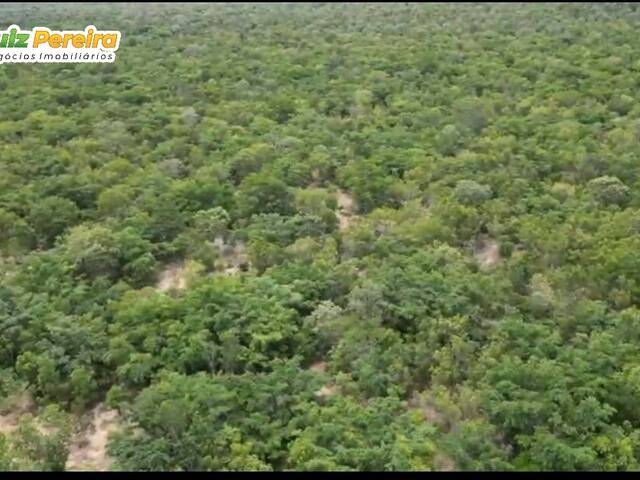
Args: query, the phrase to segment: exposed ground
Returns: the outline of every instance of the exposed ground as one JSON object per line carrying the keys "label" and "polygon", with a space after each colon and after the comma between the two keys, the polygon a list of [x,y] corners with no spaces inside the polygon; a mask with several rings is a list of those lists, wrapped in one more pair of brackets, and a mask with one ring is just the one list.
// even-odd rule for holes
{"label": "exposed ground", "polygon": [[339,220],[339,227],[341,231],[349,227],[352,222],[354,218],[354,207],[355,203],[353,197],[343,190],[339,190],[337,195],[338,207],[337,212],[337,216]]}
{"label": "exposed ground", "polygon": [[453,460],[447,455],[443,451],[439,451],[435,454],[434,461],[434,465],[437,471],[456,471],[456,466]]}
{"label": "exposed ground", "polygon": [[[415,396],[408,400],[407,405],[407,409],[418,411],[427,422],[434,425],[438,425],[442,428],[447,428],[443,414],[438,411],[435,406],[431,404],[428,400],[426,401],[422,398]],[[434,456],[433,463],[436,471],[456,471],[456,464],[443,450],[437,450]]]}
{"label": "exposed ground", "polygon": [[[71,440],[68,457],[65,466],[65,470],[72,471],[108,471],[112,462],[108,456],[106,448],[109,434],[118,428],[119,416],[117,410],[108,410],[103,404],[99,404],[80,419],[77,429]],[[36,414],[36,406],[31,396],[25,391],[12,402],[10,407],[0,415],[0,433],[8,434],[16,430],[22,417],[27,414]],[[43,435],[50,433],[50,429],[38,424],[36,417],[36,425]]]}
{"label": "exposed ground", "polygon": [[[241,241],[237,241],[232,244],[227,244],[222,237],[217,237],[212,244],[219,250],[219,257],[216,263],[216,270],[226,275],[234,275],[240,272],[250,269],[251,265],[246,249],[245,244]],[[188,263],[183,260],[177,260],[167,265],[158,276],[156,287],[156,291],[163,292],[182,290],[186,288],[189,269]]]}
{"label": "exposed ground", "polygon": [[34,413],[36,406],[28,392],[24,392],[14,399],[16,400],[11,402],[11,406],[5,411],[0,411],[0,433],[11,433],[16,429],[22,416],[28,413]]}
{"label": "exposed ground", "polygon": [[501,259],[499,252],[499,244],[498,242],[487,237],[480,237],[476,242],[474,250],[474,255],[482,270],[489,269],[496,265]]}
{"label": "exposed ground", "polygon": [[171,290],[180,290],[186,288],[186,268],[183,261],[178,261],[170,264],[160,273],[156,288],[158,291],[163,292]]}
{"label": "exposed ground", "polygon": [[72,440],[65,468],[68,471],[108,471],[112,463],[107,454],[107,445],[109,434],[117,430],[119,426],[119,416],[117,411],[107,409],[103,404],[99,404],[86,415],[81,421],[80,429],[75,434]]}
{"label": "exposed ground", "polygon": [[337,392],[337,386],[329,384],[328,384],[326,385],[325,385],[317,391],[315,393],[316,396],[320,398],[328,397],[336,394]]}
{"label": "exposed ground", "polygon": [[438,411],[431,403],[420,398],[415,396],[407,401],[407,405],[408,409],[418,411],[423,417],[426,421],[433,424],[437,424],[442,423],[443,419],[442,415]]}
{"label": "exposed ground", "polygon": [[[328,383],[315,392],[316,397],[321,398],[331,396],[336,394],[338,390],[337,386],[332,384],[333,383]],[[322,373],[326,372],[327,364],[325,361],[317,361],[310,366],[309,370],[317,372]]]}
{"label": "exposed ground", "polygon": [[324,373],[326,370],[327,365],[326,362],[322,361],[318,361],[313,364],[309,367],[310,370],[315,371],[320,373]]}
{"label": "exposed ground", "polygon": [[237,241],[233,244],[227,244],[221,237],[217,237],[214,242],[214,244],[219,251],[220,257],[217,262],[218,266],[217,268],[227,275],[234,275],[242,271],[247,271],[250,267],[250,261],[246,252],[246,248],[244,243],[240,241]]}

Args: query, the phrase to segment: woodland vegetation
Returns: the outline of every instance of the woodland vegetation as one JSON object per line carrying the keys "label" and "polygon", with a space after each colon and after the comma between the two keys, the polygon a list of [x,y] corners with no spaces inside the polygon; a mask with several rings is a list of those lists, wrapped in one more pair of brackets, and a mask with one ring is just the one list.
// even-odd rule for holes
{"label": "woodland vegetation", "polygon": [[0,470],[65,470],[76,440],[97,408],[117,413],[117,425],[107,438],[108,464],[73,467],[126,470],[640,470],[640,102],[640,45],[637,41],[640,9],[637,4],[127,4],[63,5],[3,4],[0,17],[23,28],[81,29],[90,24],[124,33],[114,64],[3,64],[0,74]]}

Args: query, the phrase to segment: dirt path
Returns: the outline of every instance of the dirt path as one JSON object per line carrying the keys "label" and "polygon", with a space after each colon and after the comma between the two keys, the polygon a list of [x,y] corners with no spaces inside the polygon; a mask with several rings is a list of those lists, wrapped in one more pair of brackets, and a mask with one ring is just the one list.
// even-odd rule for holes
{"label": "dirt path", "polygon": [[87,423],[73,437],[65,467],[66,471],[108,471],[112,464],[112,460],[107,456],[107,446],[109,434],[117,430],[119,426],[119,416],[117,411],[107,409],[102,403],[87,413],[87,418],[82,420]]}
{"label": "dirt path", "polygon": [[339,189],[337,196],[338,203],[338,207],[337,216],[339,220],[339,227],[341,231],[349,227],[354,217],[354,205],[355,203],[353,197],[346,192]]}
{"label": "dirt path", "polygon": [[[119,428],[119,415],[117,411],[107,409],[103,404],[99,404],[80,419],[78,429],[71,439],[65,470],[70,471],[108,471],[113,461],[107,456],[107,445],[109,434]],[[11,406],[0,414],[0,434],[10,434],[16,430],[22,417],[27,414],[36,415],[36,405],[28,392],[24,392],[11,402]],[[39,424],[36,416],[36,425],[41,433],[47,435],[51,433],[51,429]]]}

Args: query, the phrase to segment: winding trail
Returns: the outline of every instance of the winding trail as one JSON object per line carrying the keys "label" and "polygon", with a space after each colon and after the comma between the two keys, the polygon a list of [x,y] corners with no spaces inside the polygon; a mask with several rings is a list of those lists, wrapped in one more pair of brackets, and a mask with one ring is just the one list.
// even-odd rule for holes
{"label": "winding trail", "polygon": [[65,471],[108,471],[112,464],[112,460],[107,453],[107,445],[110,434],[118,430],[120,417],[117,411],[107,409],[103,404],[99,404],[87,414],[88,423],[76,433],[72,439],[67,460],[65,466]]}
{"label": "winding trail", "polygon": [[339,220],[339,226],[340,230],[347,229],[350,225],[354,218],[354,208],[355,202],[352,196],[343,190],[339,190],[337,196],[338,205],[337,216]]}

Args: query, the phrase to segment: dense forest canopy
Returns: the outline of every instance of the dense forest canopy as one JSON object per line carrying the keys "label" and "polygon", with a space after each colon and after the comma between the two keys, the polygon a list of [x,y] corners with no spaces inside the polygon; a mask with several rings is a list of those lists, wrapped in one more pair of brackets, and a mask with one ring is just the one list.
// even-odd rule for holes
{"label": "dense forest canopy", "polygon": [[[640,45],[637,40],[640,10],[636,4],[123,4],[3,4],[0,17],[23,28],[82,29],[87,25],[124,34],[114,64],[2,64],[0,72],[0,470],[640,470]],[[91,431],[88,454],[77,444]]]}

